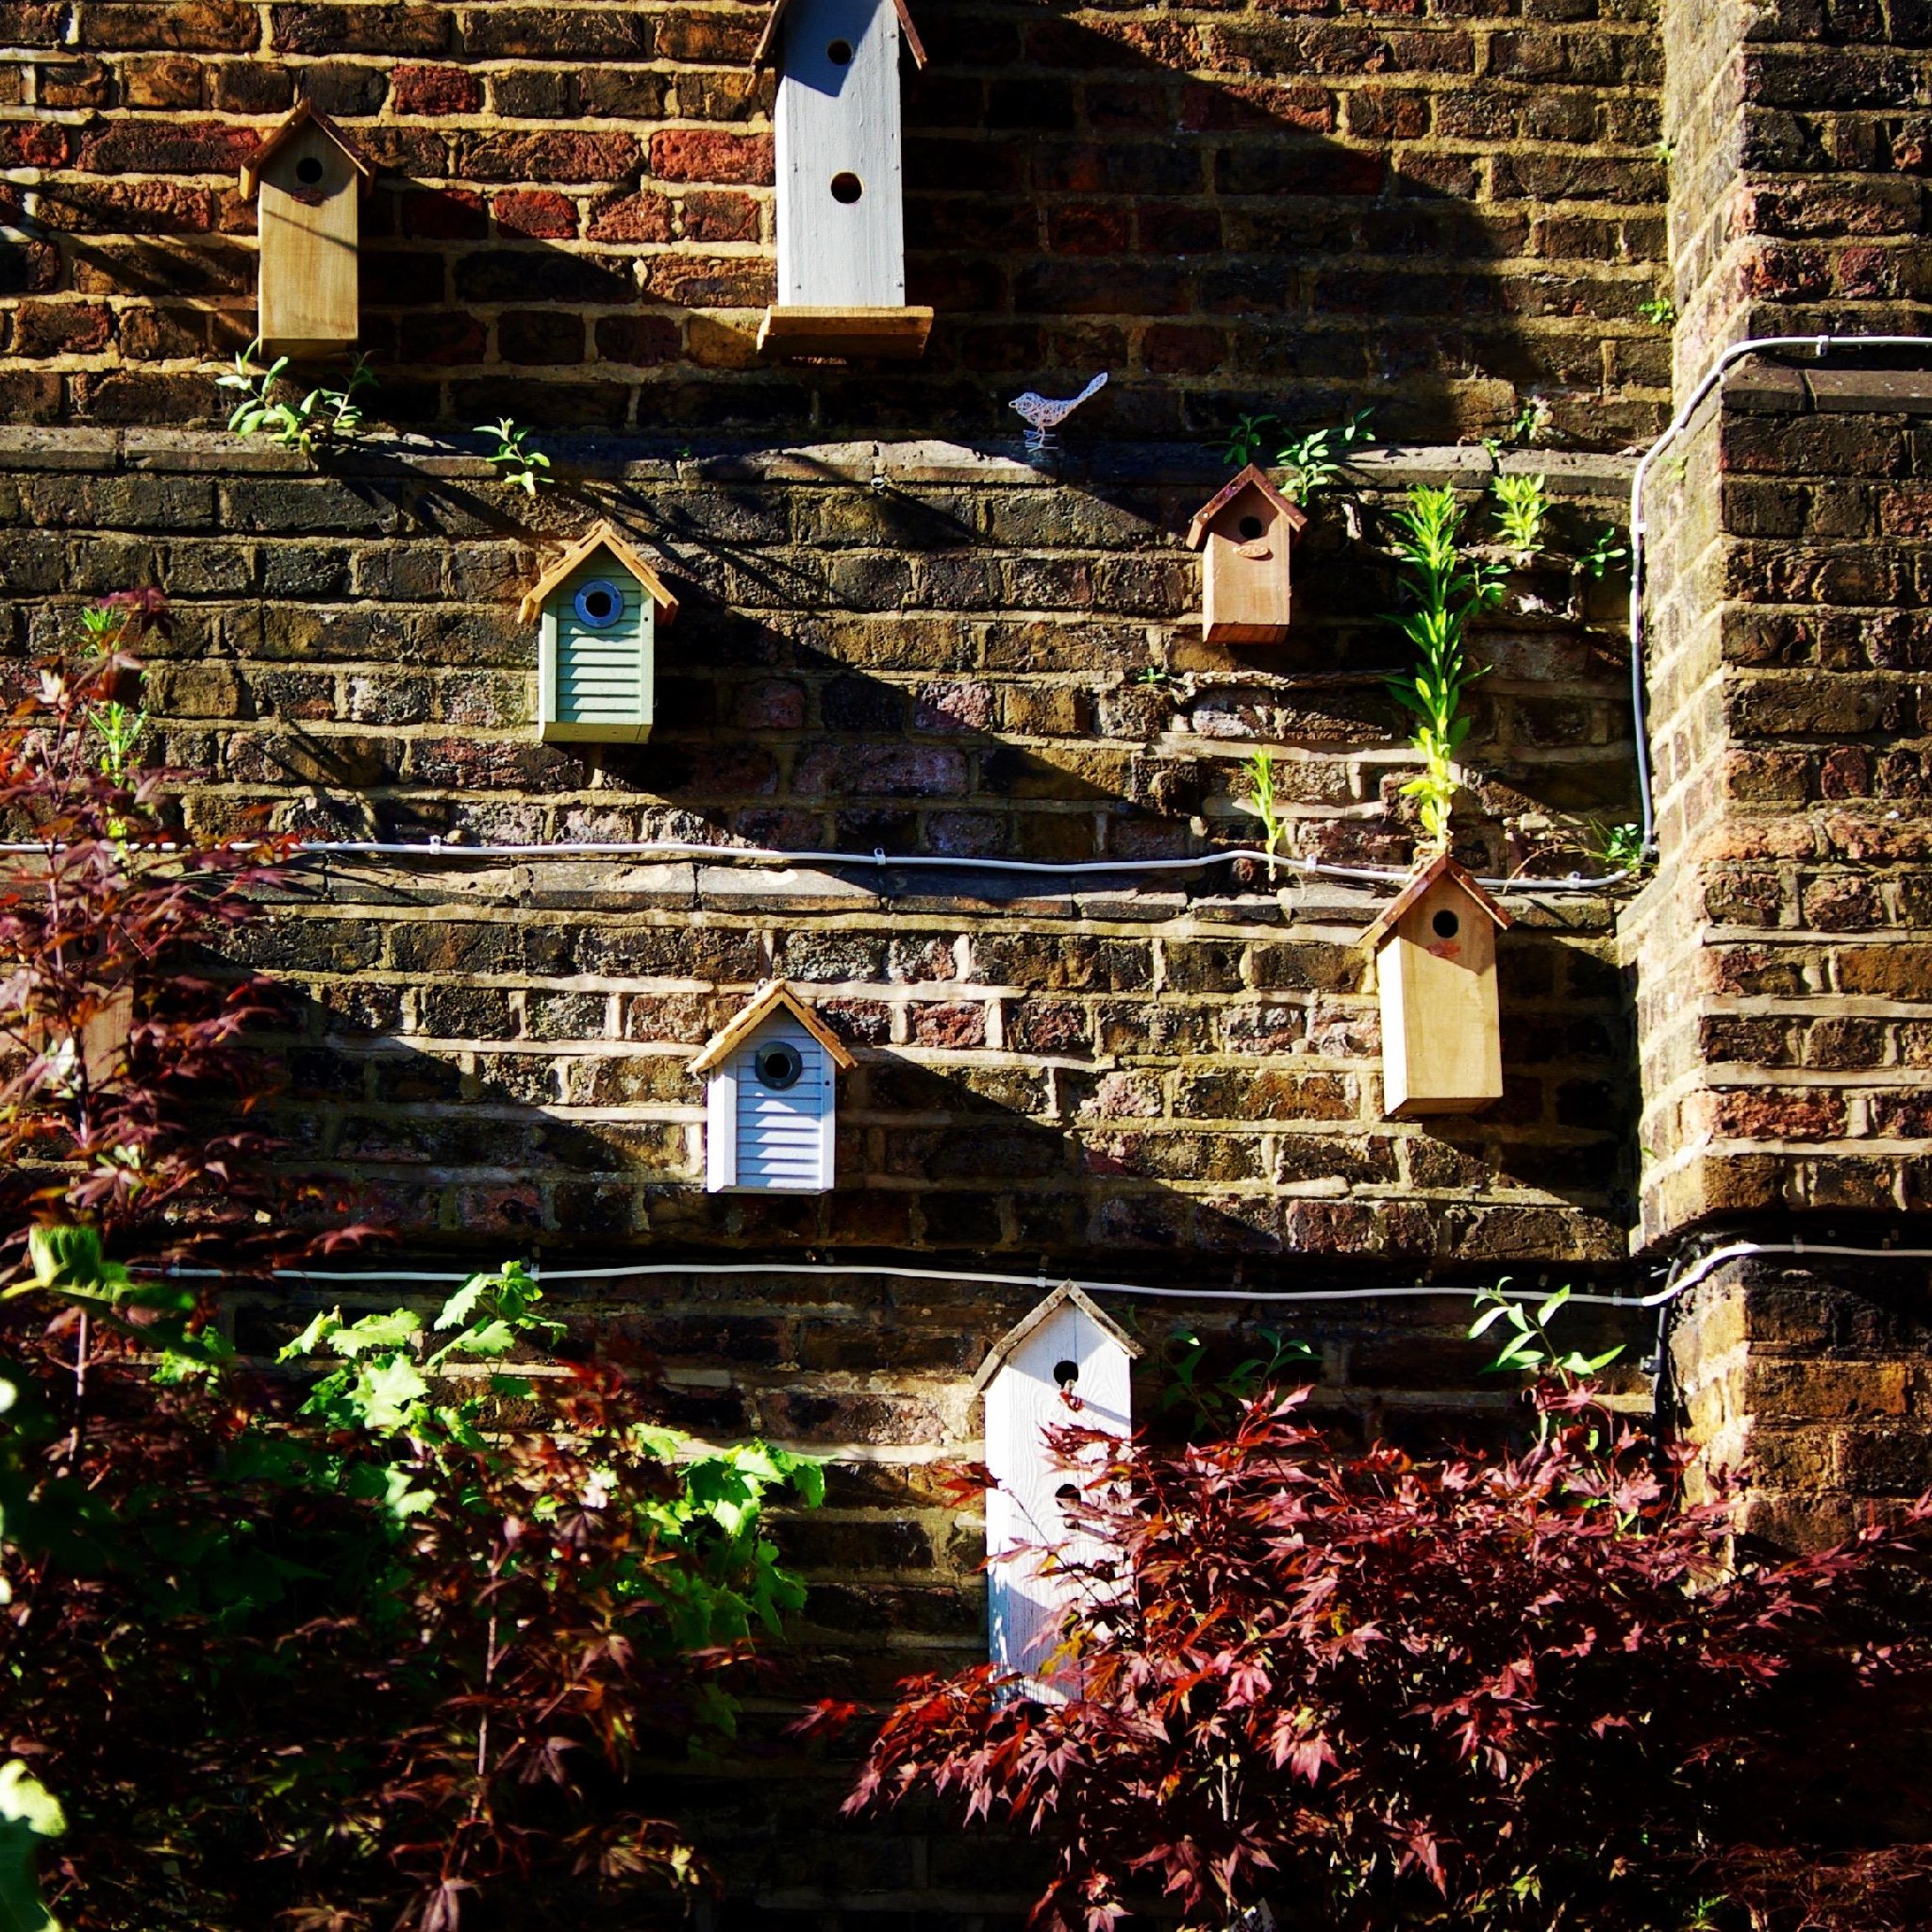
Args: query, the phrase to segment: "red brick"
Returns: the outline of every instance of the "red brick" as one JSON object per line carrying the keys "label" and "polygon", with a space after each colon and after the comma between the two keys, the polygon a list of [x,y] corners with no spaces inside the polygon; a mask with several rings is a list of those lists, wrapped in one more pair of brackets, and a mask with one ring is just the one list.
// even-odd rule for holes
{"label": "red brick", "polygon": [[11,347],[13,354],[28,358],[75,354],[98,354],[112,341],[112,315],[105,306],[90,303],[28,303],[17,311]]}
{"label": "red brick", "polygon": [[719,190],[695,190],[683,195],[677,204],[680,233],[684,240],[704,243],[758,241],[759,233],[759,203],[749,194]]}
{"label": "red brick", "polygon": [[163,4],[130,4],[130,0],[113,0],[113,5],[95,2],[80,8],[80,46],[117,50],[171,50],[242,53],[256,48],[260,35],[258,9],[247,0],[163,0]]}
{"label": "red brick", "polygon": [[593,203],[587,233],[591,240],[609,242],[669,242],[672,238],[672,205],[666,197],[650,192],[641,192]]}
{"label": "red brick", "polygon": [[404,64],[394,68],[391,79],[391,102],[397,112],[406,114],[450,115],[475,112],[481,108],[484,97],[483,82],[477,76],[457,68]]}
{"label": "red brick", "polygon": [[512,191],[492,195],[490,207],[499,233],[540,239],[571,239],[577,231],[577,205],[562,194],[534,191]]}
{"label": "red brick", "polygon": [[402,235],[423,239],[481,240],[488,234],[488,219],[482,195],[475,191],[460,189],[413,190],[400,196],[399,227]]}
{"label": "red brick", "polygon": [[639,158],[639,144],[633,137],[607,133],[546,132],[484,137],[466,147],[460,172],[472,178],[494,182],[593,182],[617,180],[635,170]]}
{"label": "red brick", "polygon": [[82,168],[98,173],[235,173],[256,151],[261,140],[258,130],[214,123],[143,121],[124,121],[85,138],[76,163]]}
{"label": "red brick", "polygon": [[26,123],[13,122],[0,124],[0,165],[58,168],[68,160],[72,152],[71,130],[57,123],[42,121]]}
{"label": "red brick", "polygon": [[774,153],[771,136],[747,135],[703,129],[664,129],[650,138],[650,166],[653,175],[665,180],[769,185],[773,179]]}

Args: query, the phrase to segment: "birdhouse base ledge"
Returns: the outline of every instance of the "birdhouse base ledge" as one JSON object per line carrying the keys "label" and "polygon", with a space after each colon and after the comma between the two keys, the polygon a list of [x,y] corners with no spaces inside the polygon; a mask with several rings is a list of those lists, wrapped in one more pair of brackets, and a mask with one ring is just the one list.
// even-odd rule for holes
{"label": "birdhouse base ledge", "polygon": [[774,305],[767,309],[758,336],[759,353],[777,358],[914,358],[924,354],[934,318],[933,308],[924,306],[848,308]]}

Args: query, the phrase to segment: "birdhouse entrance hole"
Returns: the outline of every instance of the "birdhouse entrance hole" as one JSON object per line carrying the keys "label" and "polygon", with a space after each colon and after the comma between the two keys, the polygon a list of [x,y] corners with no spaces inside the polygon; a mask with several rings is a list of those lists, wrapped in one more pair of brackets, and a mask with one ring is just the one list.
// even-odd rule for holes
{"label": "birdhouse entrance hole", "polygon": [[1433,931],[1440,937],[1445,939],[1454,938],[1460,929],[1460,922],[1457,913],[1444,908],[1435,913],[1431,923]]}
{"label": "birdhouse entrance hole", "polygon": [[1253,541],[1261,538],[1264,533],[1265,525],[1259,517],[1253,515],[1247,515],[1241,518],[1239,525],[1239,533],[1243,541]]}
{"label": "birdhouse entrance hole", "polygon": [[857,175],[847,171],[834,175],[831,183],[831,192],[834,201],[848,206],[857,203],[863,193],[863,185]]}

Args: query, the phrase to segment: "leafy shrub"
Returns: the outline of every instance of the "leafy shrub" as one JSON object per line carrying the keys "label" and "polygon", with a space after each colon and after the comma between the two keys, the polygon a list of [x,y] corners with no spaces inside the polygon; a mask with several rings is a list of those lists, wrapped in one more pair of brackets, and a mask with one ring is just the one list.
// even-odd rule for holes
{"label": "leafy shrub", "polygon": [[[1257,1401],[1223,1438],[1166,1454],[1071,1428],[1056,1439],[1084,1499],[1068,1516],[1113,1553],[1083,1572],[1052,1674],[1068,1701],[1047,1702],[987,1667],[907,1682],[873,1744],[848,1812],[935,1795],[961,1818],[1008,1825],[1043,1841],[1055,1863],[1035,1924],[1101,1929],[1141,1908],[1218,1929],[1262,1903],[1299,1932],[1482,1926],[1500,1932],[1690,1932],[1693,1927],[1868,1932],[1924,1924],[1931,1898],[1924,1744],[1927,1653],[1921,1637],[1890,1629],[1890,1582],[1919,1565],[1931,1533],[1926,1511],[1828,1554],[1766,1566],[1734,1564],[1724,1510],[1680,1501],[1681,1457],[1592,1409],[1588,1390],[1543,1388],[1544,1438],[1523,1451],[1419,1461],[1388,1445],[1347,1453],[1300,1419],[1301,1395]],[[806,1729],[850,1722],[852,1707],[825,1704]]]}

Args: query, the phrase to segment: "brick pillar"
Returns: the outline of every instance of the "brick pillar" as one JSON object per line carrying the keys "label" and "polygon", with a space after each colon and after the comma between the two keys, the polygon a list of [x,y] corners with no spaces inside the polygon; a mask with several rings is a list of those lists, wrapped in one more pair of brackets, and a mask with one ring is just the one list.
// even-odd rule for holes
{"label": "brick pillar", "polygon": [[[1724,1238],[1932,1245],[1932,358],[1833,356],[1740,363],[1659,465],[1649,490],[1648,667],[1661,866],[1624,924],[1636,976],[1644,1096],[1641,1241],[1677,1261]],[[1932,278],[1915,170],[1932,165],[1932,125],[1899,112],[1922,87],[1924,25],[1862,0],[1770,0],[1747,8],[1674,0],[1664,8],[1678,394],[1689,391],[1724,343],[1768,334],[1919,332]],[[1690,1423],[1720,1461],[1753,1471],[1753,1524],[1784,1541],[1816,1541],[1873,1505],[1923,1484],[1932,1426],[1920,1372],[1928,1335],[1885,1267],[1789,1258],[1720,1270],[1677,1311],[1672,1356]]]}

